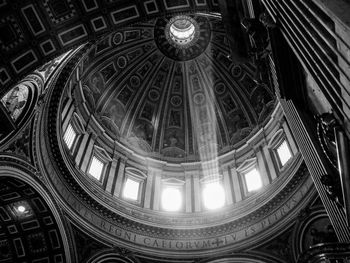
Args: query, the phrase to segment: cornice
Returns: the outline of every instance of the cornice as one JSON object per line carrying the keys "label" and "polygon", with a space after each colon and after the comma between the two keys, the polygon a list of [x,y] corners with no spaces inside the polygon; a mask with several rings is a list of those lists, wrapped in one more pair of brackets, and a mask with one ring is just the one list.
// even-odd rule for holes
{"label": "cornice", "polygon": [[303,163],[281,191],[255,211],[222,224],[218,223],[214,226],[206,227],[202,226],[204,214],[198,214],[193,217],[193,223],[192,227],[177,228],[175,223],[164,213],[164,220],[170,220],[171,224],[167,227],[158,227],[138,221],[133,214],[126,216],[122,203],[119,204],[118,209],[113,209],[103,200],[85,190],[75,179],[74,163],[68,163],[61,145],[59,120],[61,97],[67,81],[74,72],[79,60],[89,47],[84,47],[69,61],[58,76],[56,84],[47,95],[47,105],[40,117],[36,139],[36,145],[38,149],[38,164],[42,173],[49,182],[49,189],[68,215],[90,232],[108,242],[129,248],[144,253],[157,253],[175,257],[186,257],[191,256],[196,257],[218,252],[229,251],[235,248],[240,248],[262,240],[268,233],[280,230],[287,224],[296,217],[298,209],[306,205],[313,192],[313,184],[305,165]]}
{"label": "cornice", "polygon": [[0,177],[5,176],[18,179],[28,184],[35,189],[44,200],[50,209],[56,221],[63,242],[65,253],[66,258],[66,262],[73,262],[71,255],[74,254],[74,248],[71,234],[67,231],[68,223],[65,219],[64,212],[52,193],[48,189],[47,181],[43,178],[40,172],[33,165],[19,157],[12,154],[0,153]]}

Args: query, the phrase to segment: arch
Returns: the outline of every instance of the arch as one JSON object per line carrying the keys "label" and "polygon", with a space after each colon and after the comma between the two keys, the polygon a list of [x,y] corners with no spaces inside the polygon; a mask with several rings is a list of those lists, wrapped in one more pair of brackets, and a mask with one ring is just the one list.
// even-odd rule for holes
{"label": "arch", "polygon": [[7,142],[14,137],[13,135],[19,132],[30,120],[34,113],[34,109],[37,103],[39,95],[42,89],[43,84],[43,80],[36,74],[31,74],[11,89],[0,98],[0,118],[2,121],[2,134],[0,134],[0,144]]}
{"label": "arch", "polygon": [[[61,256],[63,262],[72,262],[73,254],[69,245],[69,233],[67,233],[64,220],[55,201],[49,193],[49,192],[36,177],[34,169],[27,164],[17,159],[15,160],[10,157],[0,156],[1,169],[0,170],[0,181],[4,180],[3,182],[10,184],[12,181],[16,183],[29,186],[23,191],[25,196],[30,196],[34,195],[34,198],[28,198],[30,202],[18,200],[20,204],[26,203],[33,204],[33,200],[38,203],[36,207],[41,207],[40,209],[36,208],[35,213],[29,209],[30,216],[34,216],[39,215],[38,210],[40,213],[44,210],[46,216],[40,219],[38,224],[40,231],[35,231],[39,233],[38,236],[32,235],[29,237],[33,239],[33,243],[37,238],[40,239],[40,232],[44,226],[48,232],[43,234],[51,237],[52,233],[57,232],[55,234],[62,249],[61,255],[52,255],[53,257],[57,256],[57,260],[59,260]],[[45,243],[52,242],[49,246],[52,248],[47,250],[52,253],[53,249],[58,244],[46,238]],[[46,224],[56,224],[56,228],[46,227]],[[28,254],[26,249],[34,249],[31,247],[23,248],[23,252]],[[12,211],[16,210],[13,206]],[[12,212],[15,217],[17,215]],[[21,243],[19,241],[19,248]]]}
{"label": "arch", "polygon": [[88,259],[86,263],[137,263],[140,261],[131,258],[128,254],[127,251],[124,251],[124,253],[119,253],[115,251],[107,250],[105,251],[101,251],[92,256],[90,259]]}
{"label": "arch", "polygon": [[77,127],[79,132],[81,133],[85,133],[86,131],[82,121],[79,115],[75,112],[73,114],[73,118],[75,122],[76,126]]}
{"label": "arch", "polygon": [[126,167],[125,169],[125,173],[129,173],[128,174],[136,176],[136,177],[144,179],[147,178],[147,175],[142,171],[136,168],[132,167]]}
{"label": "arch", "polygon": [[279,143],[282,138],[283,138],[284,134],[283,129],[279,129],[273,136],[270,140],[267,147],[272,148]]}
{"label": "arch", "polygon": [[239,165],[236,169],[238,172],[243,173],[251,169],[257,165],[257,158],[255,157],[247,159],[243,162],[243,163]]}
{"label": "arch", "polygon": [[205,260],[204,261],[200,261],[200,263],[286,263],[285,261],[278,258],[274,256],[259,252],[251,251],[247,252],[249,253],[236,253],[232,255],[227,256],[223,256]]}
{"label": "arch", "polygon": [[336,242],[337,238],[331,223],[328,215],[323,206],[315,205],[314,207],[307,209],[303,210],[301,214],[303,216],[296,226],[293,232],[293,238],[294,242],[292,243],[294,260],[296,261],[301,254],[306,251],[310,248],[320,243],[329,243]]}
{"label": "arch", "polygon": [[106,150],[101,147],[97,145],[94,145],[94,152],[99,156],[105,160],[107,162],[111,162],[112,160],[112,159],[108,153],[107,154]]}
{"label": "arch", "polygon": [[6,108],[10,116],[15,122],[18,120],[27,104],[27,103],[30,98],[30,90],[27,85],[20,83],[22,84],[19,84],[14,87],[3,96],[1,100],[2,103]]}

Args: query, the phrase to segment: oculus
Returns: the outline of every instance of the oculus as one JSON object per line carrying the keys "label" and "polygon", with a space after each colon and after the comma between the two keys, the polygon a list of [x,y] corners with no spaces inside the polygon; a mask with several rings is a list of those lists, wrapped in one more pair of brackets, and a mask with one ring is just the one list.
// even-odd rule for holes
{"label": "oculus", "polygon": [[189,16],[185,15],[179,15],[171,17],[165,17],[157,19],[154,29],[154,38],[157,45],[164,55],[174,60],[181,61],[187,61],[195,58],[204,52],[211,40],[211,30],[209,22],[206,17],[198,15],[193,15]]}
{"label": "oculus", "polygon": [[165,33],[169,42],[179,48],[185,48],[189,46],[195,39],[196,38],[198,38],[198,25],[196,21],[192,18],[188,16],[176,16],[171,19],[170,20],[165,30]]}

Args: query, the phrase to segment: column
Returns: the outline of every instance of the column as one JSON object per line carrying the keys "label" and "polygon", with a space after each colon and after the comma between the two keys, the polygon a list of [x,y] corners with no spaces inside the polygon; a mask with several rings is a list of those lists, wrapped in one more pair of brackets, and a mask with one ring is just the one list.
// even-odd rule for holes
{"label": "column", "polygon": [[82,138],[80,144],[79,144],[77,153],[75,157],[75,161],[76,165],[80,166],[80,163],[82,159],[84,152],[85,154],[87,144],[89,140],[90,136],[91,135],[87,133],[83,133],[82,136]]}
{"label": "column", "polygon": [[194,189],[192,197],[193,197],[194,201],[194,211],[196,212],[200,212],[201,210],[201,200],[202,194],[200,186],[199,175],[198,171],[195,171],[193,177],[193,189]]}
{"label": "column", "polygon": [[322,176],[332,173],[330,169],[327,167],[326,162],[323,156],[321,147],[316,142],[315,131],[307,125],[311,123],[309,119],[296,109],[294,104],[291,100],[287,101],[283,99],[280,99],[285,115],[298,144],[301,153],[303,157],[323,204],[325,207],[340,242],[350,242],[350,232],[347,226],[346,216],[343,208],[338,207],[335,200],[330,199],[327,194],[326,186],[322,184],[321,179]]}
{"label": "column", "polygon": [[295,142],[293,137],[288,126],[287,122],[284,121],[282,124],[283,129],[286,136],[288,142],[291,148],[291,150],[294,156],[295,155],[298,153],[298,149]]}
{"label": "column", "polygon": [[192,177],[190,173],[190,172],[185,171],[185,211],[189,213],[192,212]]}
{"label": "column", "polygon": [[111,194],[112,193],[112,189],[113,183],[115,179],[116,174],[116,170],[118,162],[118,160],[114,159],[113,159],[111,163],[110,169],[108,175],[105,191]]}
{"label": "column", "polygon": [[265,144],[262,148],[263,153],[266,160],[267,166],[270,173],[271,181],[277,178],[277,174],[276,170],[275,163],[271,156],[271,153],[267,145]]}
{"label": "column", "polygon": [[66,119],[67,114],[69,110],[73,104],[73,102],[72,98],[69,98],[69,99],[65,105],[64,105],[61,115],[61,119],[64,120]]}
{"label": "column", "polygon": [[91,134],[90,134],[88,142],[84,152],[84,155],[81,163],[80,168],[83,172],[87,172],[87,168],[90,160],[93,149],[95,139],[95,135]]}
{"label": "column", "polygon": [[146,181],[145,193],[144,200],[144,208],[150,209],[151,207],[151,202],[153,189],[154,173],[150,170],[149,170]]}
{"label": "column", "polygon": [[117,168],[117,177],[116,182],[114,186],[114,192],[112,188],[113,194],[114,196],[119,197],[121,196],[122,187],[124,179],[124,173],[125,169],[126,159],[122,157],[120,157],[118,161],[119,161],[119,164]]}
{"label": "column", "polygon": [[154,191],[153,202],[153,206],[151,203],[151,208],[152,206],[154,210],[159,210],[160,208],[161,190],[161,177],[162,171],[157,169],[153,171],[154,175]]}
{"label": "column", "polygon": [[233,188],[235,200],[235,202],[238,202],[242,200],[242,193],[240,184],[240,180],[239,180],[237,171],[235,167],[231,167],[230,170],[232,178],[233,184]]}
{"label": "column", "polygon": [[264,157],[262,153],[262,147],[260,146],[255,149],[254,149],[256,154],[257,160],[257,162],[259,170],[263,185],[265,186],[270,184],[270,175],[268,170],[267,169]]}
{"label": "column", "polygon": [[230,177],[228,169],[230,168],[226,167],[225,167],[223,171],[223,178],[225,193],[226,200],[226,204],[229,205],[233,204],[232,191],[231,183],[230,181]]}
{"label": "column", "polygon": [[75,108],[73,104],[74,103],[70,103],[70,105],[69,110],[68,110],[66,115],[63,120],[62,127],[62,128],[63,133],[66,129],[69,123],[74,112]]}
{"label": "column", "polygon": [[335,128],[335,138],[336,144],[338,160],[338,168],[340,175],[343,198],[347,221],[348,226],[350,227],[350,160],[349,162],[350,147],[348,139],[344,131],[339,128]]}

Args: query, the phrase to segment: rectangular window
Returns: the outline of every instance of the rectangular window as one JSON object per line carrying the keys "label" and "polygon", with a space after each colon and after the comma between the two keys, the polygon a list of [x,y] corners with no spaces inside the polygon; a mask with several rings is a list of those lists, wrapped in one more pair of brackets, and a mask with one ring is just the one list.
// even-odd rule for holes
{"label": "rectangular window", "polygon": [[124,188],[123,190],[123,194],[124,198],[125,198],[137,201],[138,199],[139,194],[140,182],[132,179],[131,178],[127,178],[125,182]]}
{"label": "rectangular window", "polygon": [[102,174],[104,166],[104,163],[99,159],[95,156],[92,157],[92,158],[88,172],[88,173],[96,179],[99,180],[101,179]]}
{"label": "rectangular window", "polygon": [[277,148],[276,150],[278,155],[278,157],[282,166],[283,166],[292,158],[292,154],[288,145],[286,141],[284,140]]}
{"label": "rectangular window", "polygon": [[68,148],[71,150],[75,140],[77,136],[77,134],[70,122],[64,134],[64,140]]}
{"label": "rectangular window", "polygon": [[179,187],[169,186],[167,186],[163,189],[161,199],[162,208],[166,211],[178,211],[181,209],[182,203],[182,195],[181,191]]}
{"label": "rectangular window", "polygon": [[261,177],[259,171],[255,168],[251,170],[244,174],[246,184],[248,193],[249,192],[254,191],[260,189],[262,186],[262,182]]}

